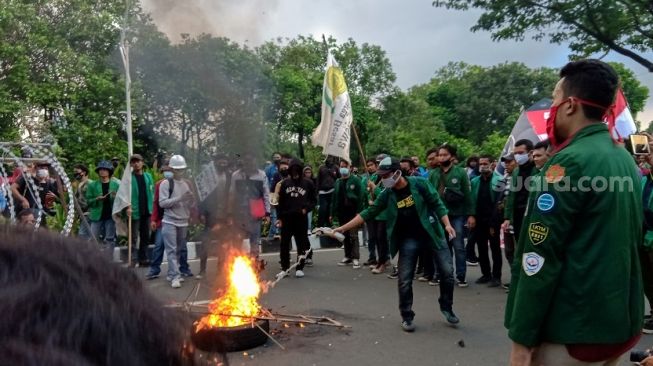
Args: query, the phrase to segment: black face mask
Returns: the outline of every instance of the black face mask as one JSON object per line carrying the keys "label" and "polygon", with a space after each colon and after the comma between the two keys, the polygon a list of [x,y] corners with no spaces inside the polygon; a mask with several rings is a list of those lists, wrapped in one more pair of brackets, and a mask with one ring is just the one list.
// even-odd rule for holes
{"label": "black face mask", "polygon": [[282,177],[286,177],[290,174],[289,173],[288,169],[283,169],[278,171]]}
{"label": "black face mask", "polygon": [[402,176],[407,177],[407,176],[411,176],[411,174],[409,170],[405,170],[403,169],[401,170],[402,172]]}
{"label": "black face mask", "polygon": [[441,166],[445,167],[445,168],[450,166],[451,164],[451,160],[448,160],[440,163],[441,165]]}
{"label": "black face mask", "polygon": [[80,180],[82,179],[82,175],[78,173],[76,174],[74,174],[74,179],[79,181]]}

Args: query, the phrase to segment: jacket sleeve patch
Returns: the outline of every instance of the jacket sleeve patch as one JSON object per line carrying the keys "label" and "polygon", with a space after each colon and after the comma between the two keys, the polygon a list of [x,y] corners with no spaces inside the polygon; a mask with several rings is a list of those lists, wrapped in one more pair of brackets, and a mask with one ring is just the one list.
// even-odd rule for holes
{"label": "jacket sleeve patch", "polygon": [[542,268],[545,262],[545,258],[534,252],[530,252],[528,253],[524,253],[522,263],[523,269],[527,276],[532,276],[538,273]]}
{"label": "jacket sleeve patch", "polygon": [[538,245],[545,241],[548,236],[549,232],[549,227],[544,225],[539,222],[529,223],[528,232],[528,236],[533,245]]}

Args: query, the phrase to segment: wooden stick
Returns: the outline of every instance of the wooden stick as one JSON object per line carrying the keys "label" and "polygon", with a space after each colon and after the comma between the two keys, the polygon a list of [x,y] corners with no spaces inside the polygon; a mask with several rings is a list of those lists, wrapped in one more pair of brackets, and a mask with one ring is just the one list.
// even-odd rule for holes
{"label": "wooden stick", "polygon": [[128,214],[128,266],[131,266],[132,262],[132,216]]}
{"label": "wooden stick", "polygon": [[267,332],[258,324],[256,322],[252,322],[252,324],[259,328],[264,334],[276,344],[283,350],[285,351],[287,349],[282,345]]}

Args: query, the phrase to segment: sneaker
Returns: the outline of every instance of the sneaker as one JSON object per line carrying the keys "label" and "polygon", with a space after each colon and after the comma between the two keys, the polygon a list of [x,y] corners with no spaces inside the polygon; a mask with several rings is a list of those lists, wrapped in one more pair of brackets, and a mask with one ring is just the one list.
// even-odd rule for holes
{"label": "sneaker", "polygon": [[204,274],[204,273],[205,272],[201,271],[195,276],[196,280],[197,278],[198,280],[203,278]]}
{"label": "sneaker", "polygon": [[398,277],[398,268],[394,266],[392,271],[388,276],[387,274],[387,278],[392,279],[397,279]]}
{"label": "sneaker", "polygon": [[352,263],[353,265],[352,269],[360,269],[361,267],[361,265],[359,261],[360,260],[354,259]]}
{"label": "sneaker", "polygon": [[300,278],[304,277],[304,272],[301,270],[297,270],[295,273],[295,277]]}
{"label": "sneaker", "polygon": [[485,284],[490,283],[491,279],[491,277],[489,276],[483,276],[474,282],[477,284]]}
{"label": "sneaker", "polygon": [[[166,277],[166,279],[168,282],[172,282],[173,280],[174,279],[170,277]],[[185,282],[185,279],[183,277],[179,277],[179,281],[181,282]]]}
{"label": "sneaker", "polygon": [[184,277],[192,277],[194,276],[192,272],[190,270],[186,272],[181,272],[181,276]]}
{"label": "sneaker", "polygon": [[363,263],[364,267],[365,266],[373,267],[377,265],[379,263],[374,259],[370,259]]}
{"label": "sneaker", "polygon": [[384,264],[379,264],[373,269],[372,269],[371,273],[374,274],[380,274],[385,272],[386,270],[386,265]]}
{"label": "sneaker", "polygon": [[401,328],[406,332],[414,332],[416,327],[415,326],[411,320],[403,320],[401,324]]}
{"label": "sneaker", "polygon": [[465,288],[469,286],[467,282],[464,280],[458,280],[457,283],[458,287]]}
{"label": "sneaker", "polygon": [[511,283],[504,283],[506,284],[502,284],[502,287],[507,290],[509,290],[510,284]]}
{"label": "sneaker", "polygon": [[446,320],[449,324],[458,324],[460,321],[458,317],[454,314],[452,310],[441,310],[442,314],[445,316]]}
{"label": "sneaker", "polygon": [[438,286],[440,283],[440,281],[436,279],[434,280],[432,280],[428,281],[428,285],[433,286]]}
{"label": "sneaker", "polygon": [[422,268],[417,268],[416,272],[415,273],[416,276],[420,276],[424,273],[424,269]]}
{"label": "sneaker", "polygon": [[157,278],[161,275],[158,273],[154,273],[151,272],[147,273],[145,277],[147,281],[148,280],[152,280]]}
{"label": "sneaker", "polygon": [[424,276],[420,276],[420,277],[416,279],[420,282],[428,282],[430,279]]}
{"label": "sneaker", "polygon": [[644,324],[642,331],[645,334],[653,334],[653,320],[651,319],[649,319],[645,321]]}
{"label": "sneaker", "polygon": [[179,288],[181,287],[181,283],[180,278],[177,278],[172,280],[171,285],[172,288]]}
{"label": "sneaker", "polygon": [[308,258],[306,259],[305,260],[305,265],[309,267],[313,267],[313,263],[314,264],[312,259]]}
{"label": "sneaker", "polygon": [[467,260],[466,263],[469,267],[470,266],[474,267],[479,265],[479,262],[475,260]]}
{"label": "sneaker", "polygon": [[350,259],[345,257],[339,262],[338,263],[339,266],[346,266],[352,263],[353,261]]}
{"label": "sneaker", "polygon": [[502,285],[500,280],[498,279],[492,279],[488,285],[488,287],[492,288],[499,287]]}

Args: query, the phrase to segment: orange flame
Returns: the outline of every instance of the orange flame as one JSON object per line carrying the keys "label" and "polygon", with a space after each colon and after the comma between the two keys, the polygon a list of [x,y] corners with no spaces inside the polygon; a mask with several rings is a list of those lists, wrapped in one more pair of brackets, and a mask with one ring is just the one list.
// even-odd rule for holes
{"label": "orange flame", "polygon": [[257,316],[260,312],[260,306],[257,300],[261,290],[254,263],[252,259],[246,256],[236,256],[233,260],[229,267],[229,282],[227,290],[221,297],[211,302],[208,307],[210,314],[202,318],[197,324],[196,331],[206,328],[227,327],[232,327],[246,324],[251,322],[251,317]]}

